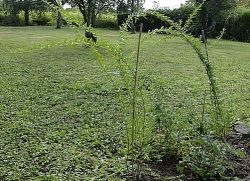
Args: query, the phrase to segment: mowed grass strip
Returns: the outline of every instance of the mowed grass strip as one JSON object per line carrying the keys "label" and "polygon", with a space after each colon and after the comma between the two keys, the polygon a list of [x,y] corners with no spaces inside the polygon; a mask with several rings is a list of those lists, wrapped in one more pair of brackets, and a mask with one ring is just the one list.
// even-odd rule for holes
{"label": "mowed grass strip", "polygon": [[[124,126],[118,101],[109,74],[102,69],[92,52],[87,47],[58,45],[57,42],[62,42],[66,39],[74,39],[76,35],[74,29],[66,28],[57,30],[52,27],[0,27],[0,141],[0,180],[23,180],[45,178],[68,180],[88,180],[92,178],[101,179],[114,178],[121,174],[126,166],[123,160],[122,148],[124,148]],[[166,94],[162,95],[162,101],[173,117],[178,116],[181,111],[191,110],[200,114],[204,91],[208,89],[208,81],[203,67],[191,48],[179,38],[170,38],[163,40],[161,36],[149,37],[143,41],[141,53],[141,62],[140,70],[149,76],[153,77],[161,82]],[[214,66],[218,84],[220,91],[224,109],[232,111],[235,119],[245,119],[250,117],[250,75],[249,71],[250,65],[250,44],[220,40],[210,40],[208,47],[211,61]],[[114,43],[119,41],[119,31],[96,29],[98,37]],[[136,49],[138,35],[131,35],[125,47],[125,52],[130,53]],[[39,49],[41,45],[51,45],[50,47]]]}

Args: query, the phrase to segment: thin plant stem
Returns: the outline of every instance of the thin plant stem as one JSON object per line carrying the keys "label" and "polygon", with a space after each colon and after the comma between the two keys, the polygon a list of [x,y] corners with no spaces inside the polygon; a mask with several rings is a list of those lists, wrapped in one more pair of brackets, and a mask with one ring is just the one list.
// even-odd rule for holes
{"label": "thin plant stem", "polygon": [[[132,124],[131,143],[131,147],[132,157],[135,155],[133,155],[134,149],[135,134],[136,124],[136,95],[138,83],[139,64],[140,49],[141,43],[142,30],[143,24],[140,24],[140,30],[138,46],[136,61],[135,71],[134,76],[134,83],[133,90],[132,107]],[[132,158],[132,162],[133,161],[132,165],[132,169],[133,171],[134,159],[135,158]]]}
{"label": "thin plant stem", "polygon": [[202,35],[204,43],[206,53],[207,59],[208,62],[209,60],[209,58],[207,44],[207,38],[205,34],[204,30],[202,30]]}
{"label": "thin plant stem", "polygon": [[[225,123],[223,118],[222,117],[222,112],[220,106],[219,100],[214,82],[211,82],[211,90],[214,96],[214,101],[216,112],[217,121],[222,121],[223,125],[222,126],[222,133],[224,139],[226,135],[225,127]],[[202,30],[202,33],[204,44],[207,60],[208,64],[209,62],[209,57],[207,43],[207,38],[205,34],[204,30]]]}
{"label": "thin plant stem", "polygon": [[[144,141],[145,135],[145,129],[146,115],[146,104],[143,93],[142,89],[140,89],[141,98],[142,98],[143,111],[143,115],[142,130],[142,138]],[[141,142],[142,144],[142,139]]]}
{"label": "thin plant stem", "polygon": [[202,116],[201,125],[199,125],[203,127],[202,129],[204,129],[204,120],[205,111],[206,97],[206,90],[205,90],[203,99],[203,103]]}

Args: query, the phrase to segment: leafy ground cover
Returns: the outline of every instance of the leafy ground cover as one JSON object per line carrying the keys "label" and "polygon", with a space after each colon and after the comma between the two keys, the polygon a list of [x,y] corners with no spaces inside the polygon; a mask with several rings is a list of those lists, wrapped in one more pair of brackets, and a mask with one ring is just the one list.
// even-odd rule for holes
{"label": "leafy ground cover", "polygon": [[[124,153],[124,145],[125,125],[121,117],[121,112],[118,99],[108,72],[103,71],[95,57],[88,47],[74,46],[66,46],[59,43],[69,39],[75,39],[75,30],[67,28],[58,30],[51,27],[0,27],[0,123],[0,180],[120,180],[125,179],[126,167]],[[204,69],[190,47],[180,39],[173,37],[163,40],[158,36],[144,39],[141,50],[141,70],[151,77],[158,79],[164,91],[159,95],[162,104],[170,119],[190,119],[202,112],[202,104],[205,91],[208,90],[207,79],[204,73]],[[211,60],[214,65],[224,109],[232,116],[231,121],[244,121],[250,118],[250,106],[249,101],[250,79],[249,68],[250,44],[219,40],[211,40],[208,45]],[[111,42],[117,42],[120,34],[116,31],[96,29],[97,35]],[[131,35],[125,47],[127,53],[135,51],[137,43],[137,35]],[[199,113],[193,116],[193,112]]]}

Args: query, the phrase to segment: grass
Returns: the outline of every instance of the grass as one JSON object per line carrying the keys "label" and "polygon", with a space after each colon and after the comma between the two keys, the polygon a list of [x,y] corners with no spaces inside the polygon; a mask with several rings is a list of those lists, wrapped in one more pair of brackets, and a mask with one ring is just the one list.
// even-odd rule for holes
{"label": "grass", "polygon": [[[126,168],[123,154],[124,142],[124,124],[121,118],[120,107],[108,73],[103,71],[88,48],[72,46],[56,46],[40,49],[41,45],[48,45],[58,42],[63,42],[65,38],[74,39],[75,35],[74,30],[66,28],[57,30],[52,27],[0,27],[0,139],[0,180],[7,180],[96,180],[122,180],[121,176]],[[204,74],[204,69],[190,47],[179,38],[170,38],[165,41],[158,36],[144,39],[141,49],[141,61],[140,70],[160,81],[164,90],[164,95],[161,95],[161,101],[171,118],[189,119],[190,115],[186,115],[188,110],[201,113],[204,91],[208,89],[207,78]],[[210,59],[215,68],[215,72],[223,101],[223,108],[231,111],[234,120],[238,119],[243,120],[250,117],[250,106],[249,102],[250,78],[249,70],[250,44],[220,40],[211,40],[208,44],[208,49],[210,53]],[[117,42],[119,33],[115,31],[96,29],[97,35],[109,41]],[[125,48],[128,53],[136,50],[138,35],[131,35]]]}

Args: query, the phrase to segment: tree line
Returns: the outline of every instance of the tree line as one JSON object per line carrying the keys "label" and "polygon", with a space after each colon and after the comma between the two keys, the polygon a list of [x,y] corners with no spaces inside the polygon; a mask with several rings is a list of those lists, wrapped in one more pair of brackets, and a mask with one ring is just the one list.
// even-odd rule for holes
{"label": "tree line", "polygon": [[[212,37],[219,36],[220,32],[225,28],[229,29],[226,36],[231,39],[241,40],[245,38],[248,41],[250,37],[247,32],[250,32],[250,25],[248,25],[248,18],[250,18],[249,14],[250,0],[188,0],[181,7],[172,10],[167,8],[158,9],[156,5],[154,9],[146,12],[143,7],[145,0],[0,0],[0,25],[3,18],[3,13],[9,20],[11,25],[19,25],[18,19],[18,15],[22,14],[24,21],[24,25],[30,25],[30,12],[42,13],[43,12],[52,11],[56,14],[56,27],[61,29],[64,19],[62,16],[63,5],[67,4],[67,5],[78,9],[82,16],[82,22],[88,24],[86,25],[96,27],[96,22],[98,15],[109,12],[114,13],[118,15],[118,22],[120,23],[124,22],[128,15],[138,15],[142,12],[144,12],[143,17],[137,18],[145,23],[146,31],[161,27],[164,23],[159,21],[153,14],[156,12],[168,16],[175,21],[182,21],[183,25],[195,8],[203,3],[197,17],[193,21],[191,33],[198,37],[203,29],[207,37]],[[240,31],[241,35],[236,34],[240,27],[244,31]],[[3,12],[1,19],[1,12]]]}
{"label": "tree line", "polygon": [[129,12],[132,14],[139,11],[142,7],[145,1],[146,0],[62,0],[64,1],[58,0],[0,0],[1,6],[0,11],[3,11],[10,16],[12,25],[18,25],[18,15],[20,12],[24,12],[25,25],[29,25],[29,15],[31,11],[43,12],[46,11],[53,11],[51,10],[57,11],[58,15],[57,16],[57,28],[61,28],[62,20],[60,9],[62,9],[63,5],[66,4],[70,5],[72,7],[77,7],[83,16],[83,20],[88,26],[92,25],[93,27],[95,24],[97,15],[105,11],[117,9],[119,11],[124,12]]}

